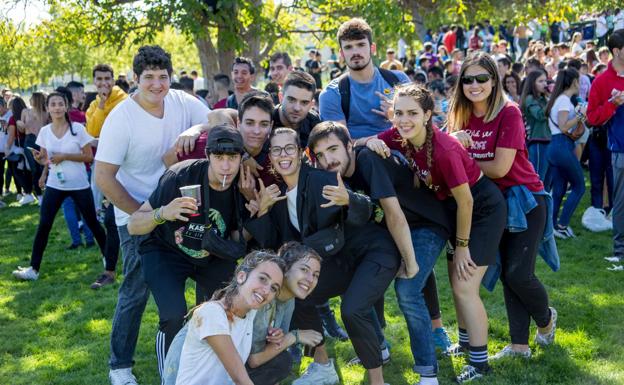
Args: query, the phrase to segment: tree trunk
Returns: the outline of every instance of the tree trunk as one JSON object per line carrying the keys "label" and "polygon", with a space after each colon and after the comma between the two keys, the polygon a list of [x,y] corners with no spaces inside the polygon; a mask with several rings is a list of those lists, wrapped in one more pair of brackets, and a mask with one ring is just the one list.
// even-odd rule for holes
{"label": "tree trunk", "polygon": [[210,90],[214,89],[212,77],[220,72],[219,62],[217,59],[219,56],[211,39],[209,33],[201,36],[195,36],[194,41],[197,48],[204,78],[205,80],[204,85]]}
{"label": "tree trunk", "polygon": [[220,72],[230,76],[232,65],[236,56],[235,50],[232,48],[231,43],[232,38],[230,34],[234,33],[230,26],[223,25],[219,25],[217,35],[217,43],[219,55],[218,56],[218,60],[220,68]]}
{"label": "tree trunk", "polygon": [[417,34],[420,41],[423,43],[425,38],[427,29],[424,23],[423,12],[427,10],[420,4],[418,0],[406,0],[407,5],[408,5],[412,15],[412,23],[414,24],[415,30]]}

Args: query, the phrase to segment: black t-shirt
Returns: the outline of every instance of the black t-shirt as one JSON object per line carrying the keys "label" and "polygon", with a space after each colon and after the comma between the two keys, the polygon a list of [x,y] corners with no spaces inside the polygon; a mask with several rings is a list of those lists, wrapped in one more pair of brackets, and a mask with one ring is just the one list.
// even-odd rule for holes
{"label": "black t-shirt", "polygon": [[[319,115],[315,112],[311,110],[308,113],[305,118],[301,121],[297,130],[299,134],[300,139],[302,148],[308,147],[307,146],[309,135],[311,131],[315,125],[321,122]],[[272,118],[274,123],[273,127],[288,127],[290,126],[281,121],[279,110],[282,107],[279,105],[274,108]]]}
{"label": "black t-shirt", "polygon": [[[361,192],[369,196],[377,205],[380,198],[397,197],[410,228],[428,227],[443,237],[448,237],[450,227],[449,212],[444,203],[436,199],[432,192],[423,187],[417,188],[413,185],[413,174],[409,167],[398,158],[394,156],[383,159],[373,152],[366,148],[357,148],[356,153],[356,165],[354,174],[345,180],[354,191]],[[374,221],[381,224],[384,215],[382,209],[378,206],[374,210]]]}
{"label": "black t-shirt", "polygon": [[189,216],[189,222],[175,221],[169,221],[156,227],[142,245],[141,250],[145,252],[157,250],[165,247],[186,257],[194,263],[202,265],[209,261],[208,252],[202,249],[202,239],[206,231],[212,231],[224,239],[229,239],[232,231],[237,228],[236,208],[240,206],[235,201],[239,195],[233,184],[226,191],[215,191],[208,186],[208,160],[189,160],[178,163],[166,171],[160,179],[156,189],[149,198],[150,205],[155,208],[166,205],[174,199],[181,196],[179,188],[188,185],[201,184],[201,204],[197,216]]}

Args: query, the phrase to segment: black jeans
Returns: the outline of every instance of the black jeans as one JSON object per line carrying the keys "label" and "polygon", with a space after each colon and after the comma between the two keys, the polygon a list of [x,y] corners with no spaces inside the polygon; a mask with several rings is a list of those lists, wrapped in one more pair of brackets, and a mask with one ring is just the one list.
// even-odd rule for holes
{"label": "black jeans", "polygon": [[441,314],[438,293],[435,272],[432,270],[425,283],[425,285],[422,291],[427,308],[428,308],[429,314],[432,320],[441,319]]}
{"label": "black jeans", "polygon": [[9,189],[12,178],[16,188],[16,194],[23,194],[23,170],[18,169],[18,162],[7,161],[8,165],[6,180],[6,185],[5,189]]}
{"label": "black jeans", "polygon": [[104,224],[106,231],[106,246],[103,254],[105,259],[105,270],[110,271],[115,271],[119,253],[120,245],[120,240],[115,220],[114,207],[112,203],[106,208]]}
{"label": "black jeans", "polygon": [[539,204],[526,215],[528,227],[526,231],[513,233],[506,230],[501,241],[500,248],[502,267],[501,279],[504,289],[504,298],[507,311],[511,340],[512,344],[528,344],[530,321],[534,319],[538,327],[546,327],[550,321],[550,316],[548,296],[546,290],[534,273],[538,249],[546,222],[547,210],[546,202],[544,196],[534,196]]}
{"label": "black jeans", "polygon": [[350,268],[338,264],[337,260],[343,257],[343,251],[337,256],[323,259],[322,271],[316,288],[306,300],[296,300],[295,311],[293,315],[293,324],[296,329],[307,330],[311,329],[323,334],[322,324],[317,310],[315,306],[323,303],[330,298],[342,295],[341,308],[342,319],[355,351],[366,369],[378,368],[382,365],[381,353],[378,338],[370,338],[376,335],[374,323],[378,321],[374,319],[373,309],[374,305],[384,294],[397,272],[399,265],[398,255],[388,251],[387,261],[392,261],[387,266],[383,266],[376,262],[373,253],[384,253],[379,250],[371,250],[365,254],[357,264]]}
{"label": "black jeans", "polygon": [[164,247],[155,250],[151,247],[147,251],[140,250],[143,273],[147,285],[151,291],[159,311],[159,329],[165,335],[164,351],[165,355],[175,336],[182,327],[187,310],[185,295],[185,286],[188,278],[192,278],[207,296],[211,296],[216,290],[224,287],[231,278],[236,267],[235,262],[214,257],[208,266],[199,266],[192,263],[178,252],[173,251]]}
{"label": "black jeans", "polygon": [[76,204],[85,222],[92,231],[102,253],[104,252],[106,241],[106,236],[96,217],[92,194],[90,188],[79,190],[68,190],[70,191],[59,190],[51,187],[47,187],[41,204],[40,213],[40,220],[35,237],[33,247],[31,258],[31,265],[35,270],[39,271],[44,251],[47,245],[50,233],[55,217],[59,210],[63,202],[67,197],[71,197]]}
{"label": "black jeans", "polygon": [[288,351],[283,351],[272,359],[262,365],[255,368],[252,368],[246,365],[247,372],[254,385],[274,385],[287,378],[290,374],[292,367],[292,357]]}

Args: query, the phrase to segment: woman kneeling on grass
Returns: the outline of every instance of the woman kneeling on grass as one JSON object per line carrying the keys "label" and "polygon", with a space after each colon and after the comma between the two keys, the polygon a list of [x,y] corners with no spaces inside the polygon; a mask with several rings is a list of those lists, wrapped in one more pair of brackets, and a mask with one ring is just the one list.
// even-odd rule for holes
{"label": "woman kneeling on grass", "polygon": [[[313,330],[289,330],[296,299],[305,299],[316,288],[321,267],[321,257],[312,249],[297,242],[288,242],[280,248],[278,255],[285,266],[284,283],[274,302],[258,310],[255,317],[253,327],[253,340],[250,354],[246,366],[248,374],[254,385],[273,385],[283,380],[290,375],[292,364],[292,359],[286,349],[298,342],[313,347],[321,341],[323,335]],[[163,385],[171,385],[175,384],[179,363],[180,355],[189,327],[185,326],[176,336],[167,354],[165,365]]]}
{"label": "woman kneeling on grass", "polygon": [[256,311],[273,300],[280,290],[283,278],[283,264],[275,254],[263,251],[254,251],[246,256],[237,268],[230,284],[214,294],[211,301],[206,302],[195,309],[189,322],[188,331],[182,350],[176,384],[181,385],[221,385],[232,384],[253,385],[244,364],[250,353],[252,342],[252,333]]}
{"label": "woman kneeling on grass", "polygon": [[[481,169],[504,193],[507,200],[509,217],[499,248],[502,267],[501,279],[503,286],[511,339],[511,343],[492,358],[511,356],[531,357],[531,351],[528,345],[531,317],[536,323],[539,329],[535,339],[537,344],[548,345],[554,341],[557,314],[554,308],[550,307],[547,291],[535,275],[535,265],[538,248],[546,229],[549,196],[544,191],[544,187],[528,158],[522,114],[516,104],[506,101],[502,91],[496,64],[488,54],[478,53],[467,58],[460,69],[460,82],[456,88],[449,114],[449,129],[466,147]],[[518,225],[519,219],[524,219],[524,231]],[[579,163],[571,154],[569,161]],[[523,210],[513,210],[512,207],[521,207]],[[556,145],[554,137],[551,147]],[[571,140],[570,149],[574,148]]]}
{"label": "woman kneeling on grass", "polygon": [[31,257],[31,265],[26,268],[19,267],[12,273],[16,278],[22,280],[38,280],[40,266],[56,214],[67,197],[74,199],[82,216],[94,235],[102,253],[106,243],[106,236],[104,231],[97,220],[93,198],[84,164],[93,161],[93,156],[90,143],[95,139],[85,132],[84,126],[71,122],[67,113],[69,106],[67,100],[64,95],[54,92],[48,96],[46,103],[52,122],[42,128],[36,141],[41,150],[31,149],[36,161],[45,167],[40,183],[42,185],[49,170],[44,197],[40,210],[40,220],[35,237]]}
{"label": "woman kneeling on grass", "polygon": [[415,174],[415,183],[424,183],[436,193],[436,197],[441,200],[453,199],[456,203],[455,240],[451,241],[454,247],[454,253],[449,253],[448,267],[459,327],[460,343],[449,348],[450,355],[469,351],[469,363],[457,377],[459,384],[484,376],[489,370],[487,355],[488,325],[487,314],[479,294],[480,283],[489,265],[495,264],[498,245],[502,235],[506,214],[505,202],[501,193],[494,183],[482,173],[477,164],[457,140],[434,127],[431,120],[434,107],[432,95],[426,88],[415,85],[407,85],[396,90],[393,102],[394,114],[393,127],[377,136],[384,142],[369,140],[366,146],[382,155],[389,148],[401,151],[407,158]]}

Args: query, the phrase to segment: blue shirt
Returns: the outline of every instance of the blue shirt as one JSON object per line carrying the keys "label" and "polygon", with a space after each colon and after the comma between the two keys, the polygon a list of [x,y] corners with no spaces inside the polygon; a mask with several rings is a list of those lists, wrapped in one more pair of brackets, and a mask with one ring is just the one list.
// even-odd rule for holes
{"label": "blue shirt", "polygon": [[[374,76],[371,82],[365,83],[359,83],[350,77],[350,101],[349,120],[347,124],[350,134],[353,139],[375,135],[391,127],[391,122],[376,113],[372,112],[372,109],[381,110],[381,99],[374,93],[377,91],[391,98],[393,94],[393,88],[385,81],[377,68],[374,68]],[[327,87],[322,91],[319,97],[320,111],[320,116],[322,121],[344,121],[345,117],[341,105],[341,98],[339,90],[339,78],[331,81]],[[409,77],[400,71],[393,71],[397,76],[402,84],[410,82]]]}

